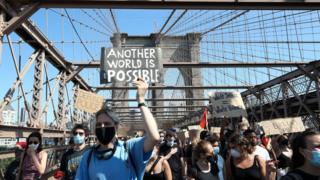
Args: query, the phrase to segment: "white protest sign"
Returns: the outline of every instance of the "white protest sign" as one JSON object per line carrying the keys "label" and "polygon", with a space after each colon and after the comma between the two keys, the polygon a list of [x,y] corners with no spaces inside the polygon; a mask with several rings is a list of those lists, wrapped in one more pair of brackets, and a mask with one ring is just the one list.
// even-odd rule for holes
{"label": "white protest sign", "polygon": [[263,121],[259,122],[259,125],[262,126],[263,129],[266,135],[271,135],[289,133],[301,132],[305,131],[305,127],[302,121],[301,117],[296,117],[292,118],[281,118],[265,121]]}
{"label": "white protest sign", "polygon": [[101,96],[94,93],[79,89],[75,104],[75,108],[91,113],[95,113],[102,108],[104,102],[104,98]]}
{"label": "white protest sign", "polygon": [[159,82],[160,78],[160,71],[159,60],[160,48],[102,48],[101,71],[101,82],[114,82],[112,81],[121,82],[130,82],[137,79],[138,77],[142,78],[146,81],[152,83]]}
{"label": "white protest sign", "polygon": [[197,130],[201,129],[200,125],[190,125],[189,127],[188,125],[188,130]]}
{"label": "white protest sign", "polygon": [[210,132],[220,134],[221,128],[222,127],[211,127],[210,130]]}
{"label": "white protest sign", "polygon": [[220,118],[225,117],[238,117],[242,116],[243,117],[247,117],[247,113],[244,104],[240,93],[238,92],[210,92],[210,97],[212,105],[213,110],[212,117],[216,117]]}

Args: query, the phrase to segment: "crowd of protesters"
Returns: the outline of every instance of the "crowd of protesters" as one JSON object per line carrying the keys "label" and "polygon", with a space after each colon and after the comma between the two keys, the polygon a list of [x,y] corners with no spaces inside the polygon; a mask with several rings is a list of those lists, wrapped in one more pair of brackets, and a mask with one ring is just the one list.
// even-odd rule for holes
{"label": "crowd of protesters", "polygon": [[[133,83],[137,88],[137,99],[144,123],[144,134],[138,134],[134,137],[117,137],[120,120],[114,112],[105,107],[96,113],[95,135],[97,139],[96,144],[88,136],[88,129],[83,125],[75,125],[72,131],[72,147],[62,155],[60,167],[54,177],[58,179],[66,179],[87,180],[91,179],[106,180],[126,180],[130,179],[149,180],[243,180],[320,180],[320,132],[308,130],[299,133],[291,134],[267,136],[259,129],[251,127],[246,121],[229,126],[232,122],[222,121],[220,133],[213,133],[208,130],[191,130],[183,132],[183,139],[179,136],[182,132],[175,128],[159,131],[155,119],[146,104],[144,97],[148,86],[142,79]],[[15,179],[40,179],[46,168],[47,153],[42,148],[42,139],[40,133],[32,133],[27,139],[26,145],[17,144],[17,160],[15,164],[20,164],[16,170],[8,170],[8,179],[12,179],[12,174],[16,175]]]}

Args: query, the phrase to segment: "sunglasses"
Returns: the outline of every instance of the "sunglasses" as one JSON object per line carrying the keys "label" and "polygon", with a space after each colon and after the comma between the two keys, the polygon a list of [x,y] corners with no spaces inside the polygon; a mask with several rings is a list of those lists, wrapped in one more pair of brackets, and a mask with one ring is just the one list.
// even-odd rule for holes
{"label": "sunglasses", "polygon": [[75,135],[75,136],[79,134],[81,136],[85,135],[84,134],[83,132],[74,132],[73,135]]}
{"label": "sunglasses", "polygon": [[29,144],[35,144],[35,145],[40,143],[36,141],[30,141]]}

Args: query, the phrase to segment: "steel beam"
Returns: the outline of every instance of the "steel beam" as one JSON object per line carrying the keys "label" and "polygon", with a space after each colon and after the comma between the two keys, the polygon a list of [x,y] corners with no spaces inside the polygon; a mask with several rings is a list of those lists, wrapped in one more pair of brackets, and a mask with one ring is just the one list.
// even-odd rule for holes
{"label": "steel beam", "polygon": [[[26,20],[34,13],[38,10],[38,7],[39,3],[37,2],[32,4],[31,4],[27,6],[18,14],[12,17],[9,21],[2,24],[2,26],[0,34],[2,35],[7,34],[7,35],[11,33],[12,32]],[[9,10],[10,9],[7,9],[4,2],[3,1],[5,0],[1,0],[0,7],[1,5],[1,8]]]}
{"label": "steel beam", "polygon": [[[177,110],[175,111],[151,111],[151,113],[158,113],[163,114],[168,113],[172,114],[170,113],[184,113],[197,112],[197,110]],[[141,112],[139,111],[132,111],[134,112],[128,111],[120,111],[122,112],[118,111],[115,111],[116,113],[121,114],[141,114]]]}
{"label": "steel beam", "polygon": [[33,94],[31,112],[31,118],[28,123],[30,127],[37,127],[37,128],[41,127],[41,118],[40,120],[41,114],[41,108],[43,80],[43,73],[45,57],[45,53],[43,49],[40,54],[36,59],[35,64],[34,77],[33,90]]}
{"label": "steel beam", "polygon": [[[187,115],[170,114],[171,115],[152,115],[155,117],[183,117]],[[143,116],[139,115],[121,115],[117,117],[122,118],[127,118],[125,117],[130,118],[140,118]]]}
{"label": "steel beam", "polygon": [[[149,106],[149,108],[169,108],[167,109],[171,108],[169,109],[174,108],[203,108],[208,106],[200,106],[194,105],[184,106],[180,106],[176,105],[178,106]],[[140,109],[137,107],[110,107],[114,110],[119,109]]]}
{"label": "steel beam", "polygon": [[17,87],[20,86],[26,73],[27,73],[33,63],[40,53],[40,50],[39,50],[35,52],[29,57],[29,58],[26,64],[21,72],[19,72],[18,78],[13,84],[9,90],[7,92],[5,96],[3,101],[0,104],[0,111],[2,111],[5,106],[11,102],[11,99]]}
{"label": "steel beam", "polygon": [[305,70],[303,71],[299,69],[295,70],[284,75],[278,77],[272,80],[262,84],[256,86],[249,91],[249,90],[243,92],[240,94],[244,97],[249,95],[253,93],[251,92],[258,92],[265,89],[289,80],[293,79],[297,77],[305,74],[304,71],[310,72],[311,71],[315,69],[319,69],[320,67],[320,61],[315,61],[308,63],[303,69]]}
{"label": "steel beam", "polygon": [[[208,101],[211,99],[205,98],[191,98],[175,99],[158,99],[154,98],[156,99],[145,99],[145,101],[189,101],[187,100],[192,101]],[[117,102],[128,101],[135,102],[138,100],[134,99],[106,99],[106,101],[110,101],[114,102],[119,101]]]}
{"label": "steel beam", "polygon": [[[44,49],[47,58],[53,66],[60,70],[64,70],[69,73],[75,72],[74,71],[74,69],[70,67],[70,63],[65,60],[63,55],[61,55],[58,51],[50,42],[39,29],[32,24],[29,20],[25,20],[15,31],[20,37],[32,47],[35,49]],[[18,13],[8,4],[4,1],[0,0],[0,5],[2,9],[6,12],[6,17],[10,18],[18,16]],[[82,89],[91,90],[88,84],[78,75],[74,77],[73,81],[74,83],[78,83],[81,87]]]}
{"label": "steel beam", "polygon": [[289,9],[287,10],[300,9],[320,9],[320,4],[318,1],[310,0],[297,1],[293,0],[255,0],[250,1],[246,0],[192,0],[165,0],[167,1],[159,0],[137,0],[133,1],[127,0],[90,0],[86,1],[82,0],[40,0],[41,4],[40,3],[41,7],[46,8],[104,8],[127,9],[220,9],[231,9],[238,10],[242,9],[263,10],[272,10],[277,9],[282,10]]}
{"label": "steel beam", "polygon": [[58,104],[57,121],[57,128],[60,130],[64,130],[65,128],[66,123],[65,116],[65,103],[64,105],[65,97],[64,99],[65,95],[66,77],[66,72],[62,71],[64,72],[61,72],[61,75],[59,83],[59,89]]}
{"label": "steel beam", "polygon": [[[308,64],[307,62],[217,62],[211,61],[213,62],[165,62],[162,64],[164,69],[165,68],[258,68],[283,67],[295,67]],[[100,61],[96,60],[95,61],[91,61],[87,63],[80,63],[82,62],[77,63],[73,63],[72,65],[81,67],[90,68],[100,68]]]}
{"label": "steel beam", "polygon": [[[17,126],[12,126],[0,125],[0,138],[6,138],[10,137],[14,138],[23,137],[28,137],[30,133],[35,132],[39,132],[40,130],[40,128],[23,127]],[[43,130],[43,137],[63,137],[70,136],[70,131],[66,131],[65,134],[63,130],[44,129]]]}
{"label": "steel beam", "polygon": [[[151,90],[157,89],[158,90],[176,90],[195,89],[246,89],[251,88],[254,86],[246,85],[223,85],[219,86],[149,86],[148,89]],[[108,86],[101,86],[99,87],[91,87],[97,91],[102,90],[119,90],[123,89],[128,90],[135,90],[136,88],[137,87],[121,86],[116,87]]]}

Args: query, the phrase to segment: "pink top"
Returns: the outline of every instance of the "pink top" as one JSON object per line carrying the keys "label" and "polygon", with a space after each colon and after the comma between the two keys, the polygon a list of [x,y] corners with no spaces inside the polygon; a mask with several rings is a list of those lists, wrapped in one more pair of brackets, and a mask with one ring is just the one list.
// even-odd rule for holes
{"label": "pink top", "polygon": [[[36,167],[36,166],[31,156],[26,155],[23,162],[22,167],[22,179],[25,180],[33,180],[35,179],[40,178],[40,174]],[[39,162],[41,161],[40,156],[39,158],[39,153],[36,153],[36,156]]]}

